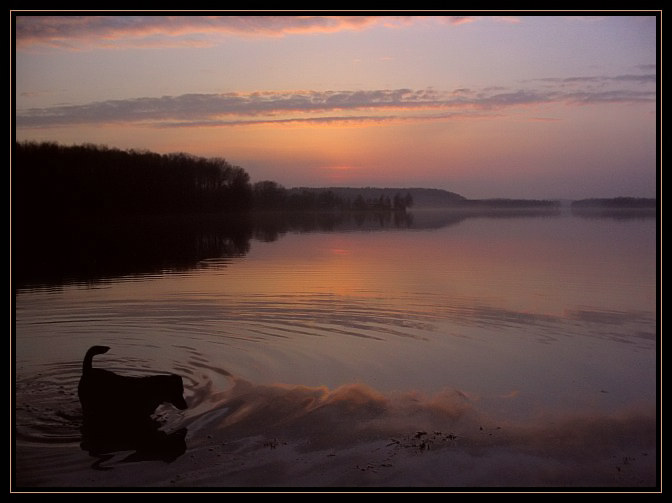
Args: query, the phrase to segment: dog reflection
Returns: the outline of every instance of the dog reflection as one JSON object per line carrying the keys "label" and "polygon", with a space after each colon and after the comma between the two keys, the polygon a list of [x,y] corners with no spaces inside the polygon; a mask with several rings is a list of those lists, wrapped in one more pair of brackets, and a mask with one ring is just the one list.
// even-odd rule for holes
{"label": "dog reflection", "polygon": [[186,451],[186,428],[169,434],[160,430],[161,423],[152,417],[157,407],[164,403],[168,403],[181,410],[187,409],[187,404],[183,396],[184,391],[182,377],[172,374],[137,377],[122,376],[110,371],[93,367],[92,361],[94,356],[105,353],[111,348],[105,346],[93,346],[88,350],[84,359],[82,374],[78,388],[79,398],[83,413],[82,442],[81,446],[93,456],[102,458],[115,452],[131,450],[135,451],[125,461],[154,460],[173,461]]}

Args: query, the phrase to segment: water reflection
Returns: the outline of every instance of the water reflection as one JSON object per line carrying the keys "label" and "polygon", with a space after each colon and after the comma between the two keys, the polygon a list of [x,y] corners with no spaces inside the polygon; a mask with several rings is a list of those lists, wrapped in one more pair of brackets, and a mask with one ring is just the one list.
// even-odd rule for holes
{"label": "water reflection", "polygon": [[147,421],[130,424],[115,424],[111,422],[90,422],[85,420],[82,430],[81,448],[98,460],[91,465],[95,469],[110,469],[103,464],[117,454],[127,451],[133,451],[124,457],[122,462],[154,461],[172,462],[185,453],[187,447],[185,440],[187,432],[187,428],[182,428],[176,431],[168,433],[159,429],[163,425],[154,419],[148,419]]}
{"label": "water reflection", "polygon": [[[541,458],[552,464],[582,468],[551,480],[569,482],[612,480],[635,468],[634,485],[650,479],[656,387],[656,241],[654,220],[576,218],[571,213],[537,212],[530,214],[414,211],[412,221],[376,220],[372,214],[360,222],[352,216],[279,214],[231,222],[222,218],[127,223],[78,235],[74,230],[34,232],[18,245],[28,252],[21,259],[24,289],[16,295],[16,425],[26,480],[52,469],[36,446],[69,446],[85,459],[88,478],[91,459],[80,451],[81,411],[74,395],[82,352],[92,344],[113,344],[132,358],[108,364],[120,372],[159,368],[184,376],[189,409],[167,429],[150,427],[144,432],[151,441],[143,446],[114,431],[85,431],[83,446],[99,456],[98,467],[114,466],[114,472],[95,472],[94,477],[130,473],[128,480],[156,484],[190,469],[193,483],[248,482],[268,483],[267,457],[285,454],[290,462],[277,466],[301,477],[290,461],[310,454],[314,475],[323,461],[342,461],[362,439],[362,455],[347,467],[364,467],[363,475],[390,473],[381,483],[393,485],[405,474],[420,475],[420,464],[408,471],[400,460],[427,446],[445,462],[431,482],[444,482],[458,453],[470,462],[461,475],[482,470],[478,480],[549,483],[529,475]],[[116,461],[134,449],[128,461],[144,458],[168,460],[181,451],[180,428],[188,428],[187,453],[170,464],[154,463],[161,471],[144,479]],[[67,285],[51,290],[28,285],[94,281],[96,288]],[[525,467],[520,474],[496,476],[503,465]],[[40,256],[45,243],[58,244],[62,254]],[[370,460],[372,434],[382,459]],[[334,457],[308,448],[333,449]],[[629,462],[611,465],[614,455]],[[111,451],[127,448],[108,462]],[[60,273],[48,275],[50,262]],[[84,468],[71,463],[70,474]],[[242,454],[247,469],[238,469]]]}
{"label": "water reflection", "polygon": [[377,230],[417,228],[414,224],[414,214],[406,211],[385,212],[367,211],[359,212],[276,212],[258,213],[254,215],[255,238],[268,242],[277,240],[280,236],[288,232],[314,232],[318,231],[325,232],[359,230],[369,231]]}
{"label": "water reflection", "polygon": [[118,277],[146,276],[171,271],[185,271],[204,265],[209,261],[242,257],[249,252],[251,239],[267,242],[275,241],[288,232],[372,231],[398,229],[435,229],[456,225],[468,218],[554,217],[560,215],[559,210],[478,210],[426,211],[420,210],[415,212],[278,212],[213,215],[153,216],[140,217],[53,219],[23,221],[20,216],[14,216],[12,232],[12,278],[15,288],[20,289],[41,286],[55,286],[74,283],[97,284]]}
{"label": "water reflection", "polygon": [[646,220],[656,218],[656,208],[641,208],[637,209],[629,208],[587,208],[577,207],[571,209],[572,215],[583,218],[594,219],[599,219],[606,218],[625,221],[632,220]]}
{"label": "water reflection", "polygon": [[194,268],[202,260],[215,257],[224,258],[241,256],[249,251],[252,227],[249,215],[228,215],[224,216],[201,216],[124,218],[106,219],[48,220],[28,225],[14,224],[12,240],[12,271],[15,288],[73,283],[98,283],[115,277],[158,274],[167,271],[179,271]]}

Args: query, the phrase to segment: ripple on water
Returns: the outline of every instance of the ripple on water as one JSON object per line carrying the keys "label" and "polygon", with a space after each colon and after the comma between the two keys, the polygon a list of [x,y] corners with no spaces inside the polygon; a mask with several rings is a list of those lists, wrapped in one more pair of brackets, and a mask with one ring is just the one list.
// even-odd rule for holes
{"label": "ripple on water", "polygon": [[65,364],[47,366],[38,373],[24,378],[17,378],[15,391],[16,435],[18,440],[42,443],[69,443],[78,442],[80,437],[80,427],[82,419],[81,409],[77,394],[77,385],[80,375],[81,364]]}
{"label": "ripple on water", "polygon": [[[15,388],[15,412],[16,438],[19,442],[35,444],[75,444],[80,442],[83,417],[77,391],[78,384],[81,374],[81,362],[60,362],[43,366],[29,375],[17,376]],[[169,406],[160,406],[156,412],[156,416],[166,430],[178,429],[195,417],[211,410],[217,406],[219,393],[231,385],[231,375],[227,370],[216,367],[196,349],[184,346],[189,356],[169,370],[183,377],[186,399],[189,405],[187,411],[179,411]],[[143,376],[164,373],[153,369],[151,363],[138,358],[128,359],[116,358],[105,358],[100,366],[124,375]],[[124,346],[114,346],[115,354],[124,355]]]}

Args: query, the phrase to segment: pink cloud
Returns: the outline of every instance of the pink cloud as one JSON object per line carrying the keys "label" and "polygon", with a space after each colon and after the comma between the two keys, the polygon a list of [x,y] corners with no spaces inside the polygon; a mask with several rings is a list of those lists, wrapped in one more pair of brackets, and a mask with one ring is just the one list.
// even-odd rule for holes
{"label": "pink cloud", "polygon": [[212,45],[216,41],[212,37],[233,35],[254,36],[281,36],[291,34],[329,33],[347,30],[357,30],[376,25],[393,26],[408,24],[412,18],[406,17],[363,16],[133,16],[16,16],[16,40],[18,49],[37,45],[63,49],[78,50],[98,48],[117,48],[132,47]]}
{"label": "pink cloud", "polygon": [[392,121],[442,120],[466,117],[480,117],[513,107],[530,107],[556,103],[583,105],[611,103],[651,103],[655,98],[655,88],[627,87],[617,77],[605,80],[618,83],[610,89],[594,89],[587,87],[566,92],[562,87],[537,89],[529,88],[483,90],[479,92],[463,89],[451,92],[443,92],[431,89],[380,89],[349,91],[303,91],[203,94],[188,94],[177,96],[148,97],[120,100],[110,100],[85,104],[16,110],[17,127],[50,127],[89,123],[135,123],[161,127],[228,126],[266,124],[291,124],[376,123]]}

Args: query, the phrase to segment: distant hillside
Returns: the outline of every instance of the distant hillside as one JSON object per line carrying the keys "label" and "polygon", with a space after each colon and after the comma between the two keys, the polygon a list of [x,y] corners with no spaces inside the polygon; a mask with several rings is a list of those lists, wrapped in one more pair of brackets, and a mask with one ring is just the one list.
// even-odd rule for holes
{"label": "distant hillside", "polygon": [[561,202],[556,200],[524,199],[493,198],[495,199],[478,199],[466,200],[461,207],[476,209],[504,209],[519,210],[524,209],[535,210],[545,210],[552,209],[556,210],[561,207]]}
{"label": "distant hillside", "polygon": [[344,187],[323,187],[319,188],[307,187],[295,187],[287,190],[291,194],[300,194],[306,192],[318,194],[328,192],[332,192],[336,196],[344,200],[349,200],[354,201],[360,196],[365,200],[376,200],[382,197],[392,199],[398,195],[404,197],[408,194],[411,196],[414,208],[424,208],[453,206],[461,204],[468,200],[459,194],[440,189],[414,188],[384,188],[366,187],[362,188]]}
{"label": "distant hillside", "polygon": [[577,209],[588,209],[592,208],[605,209],[635,209],[656,208],[656,199],[649,198],[617,197],[615,198],[598,198],[578,200],[572,202],[571,207]]}
{"label": "distant hillside", "polygon": [[489,209],[525,209],[532,208],[539,209],[559,207],[559,201],[529,199],[507,199],[503,198],[491,199],[469,199],[459,194],[442,189],[420,188],[384,188],[366,187],[362,188],[346,187],[322,187],[318,188],[299,187],[288,189],[288,194],[297,196],[301,194],[309,193],[317,195],[330,192],[340,199],[347,201],[354,201],[359,197],[371,202],[383,198],[393,199],[397,196],[405,197],[409,194],[412,200],[412,207],[416,209],[443,208],[462,208],[478,210]]}

